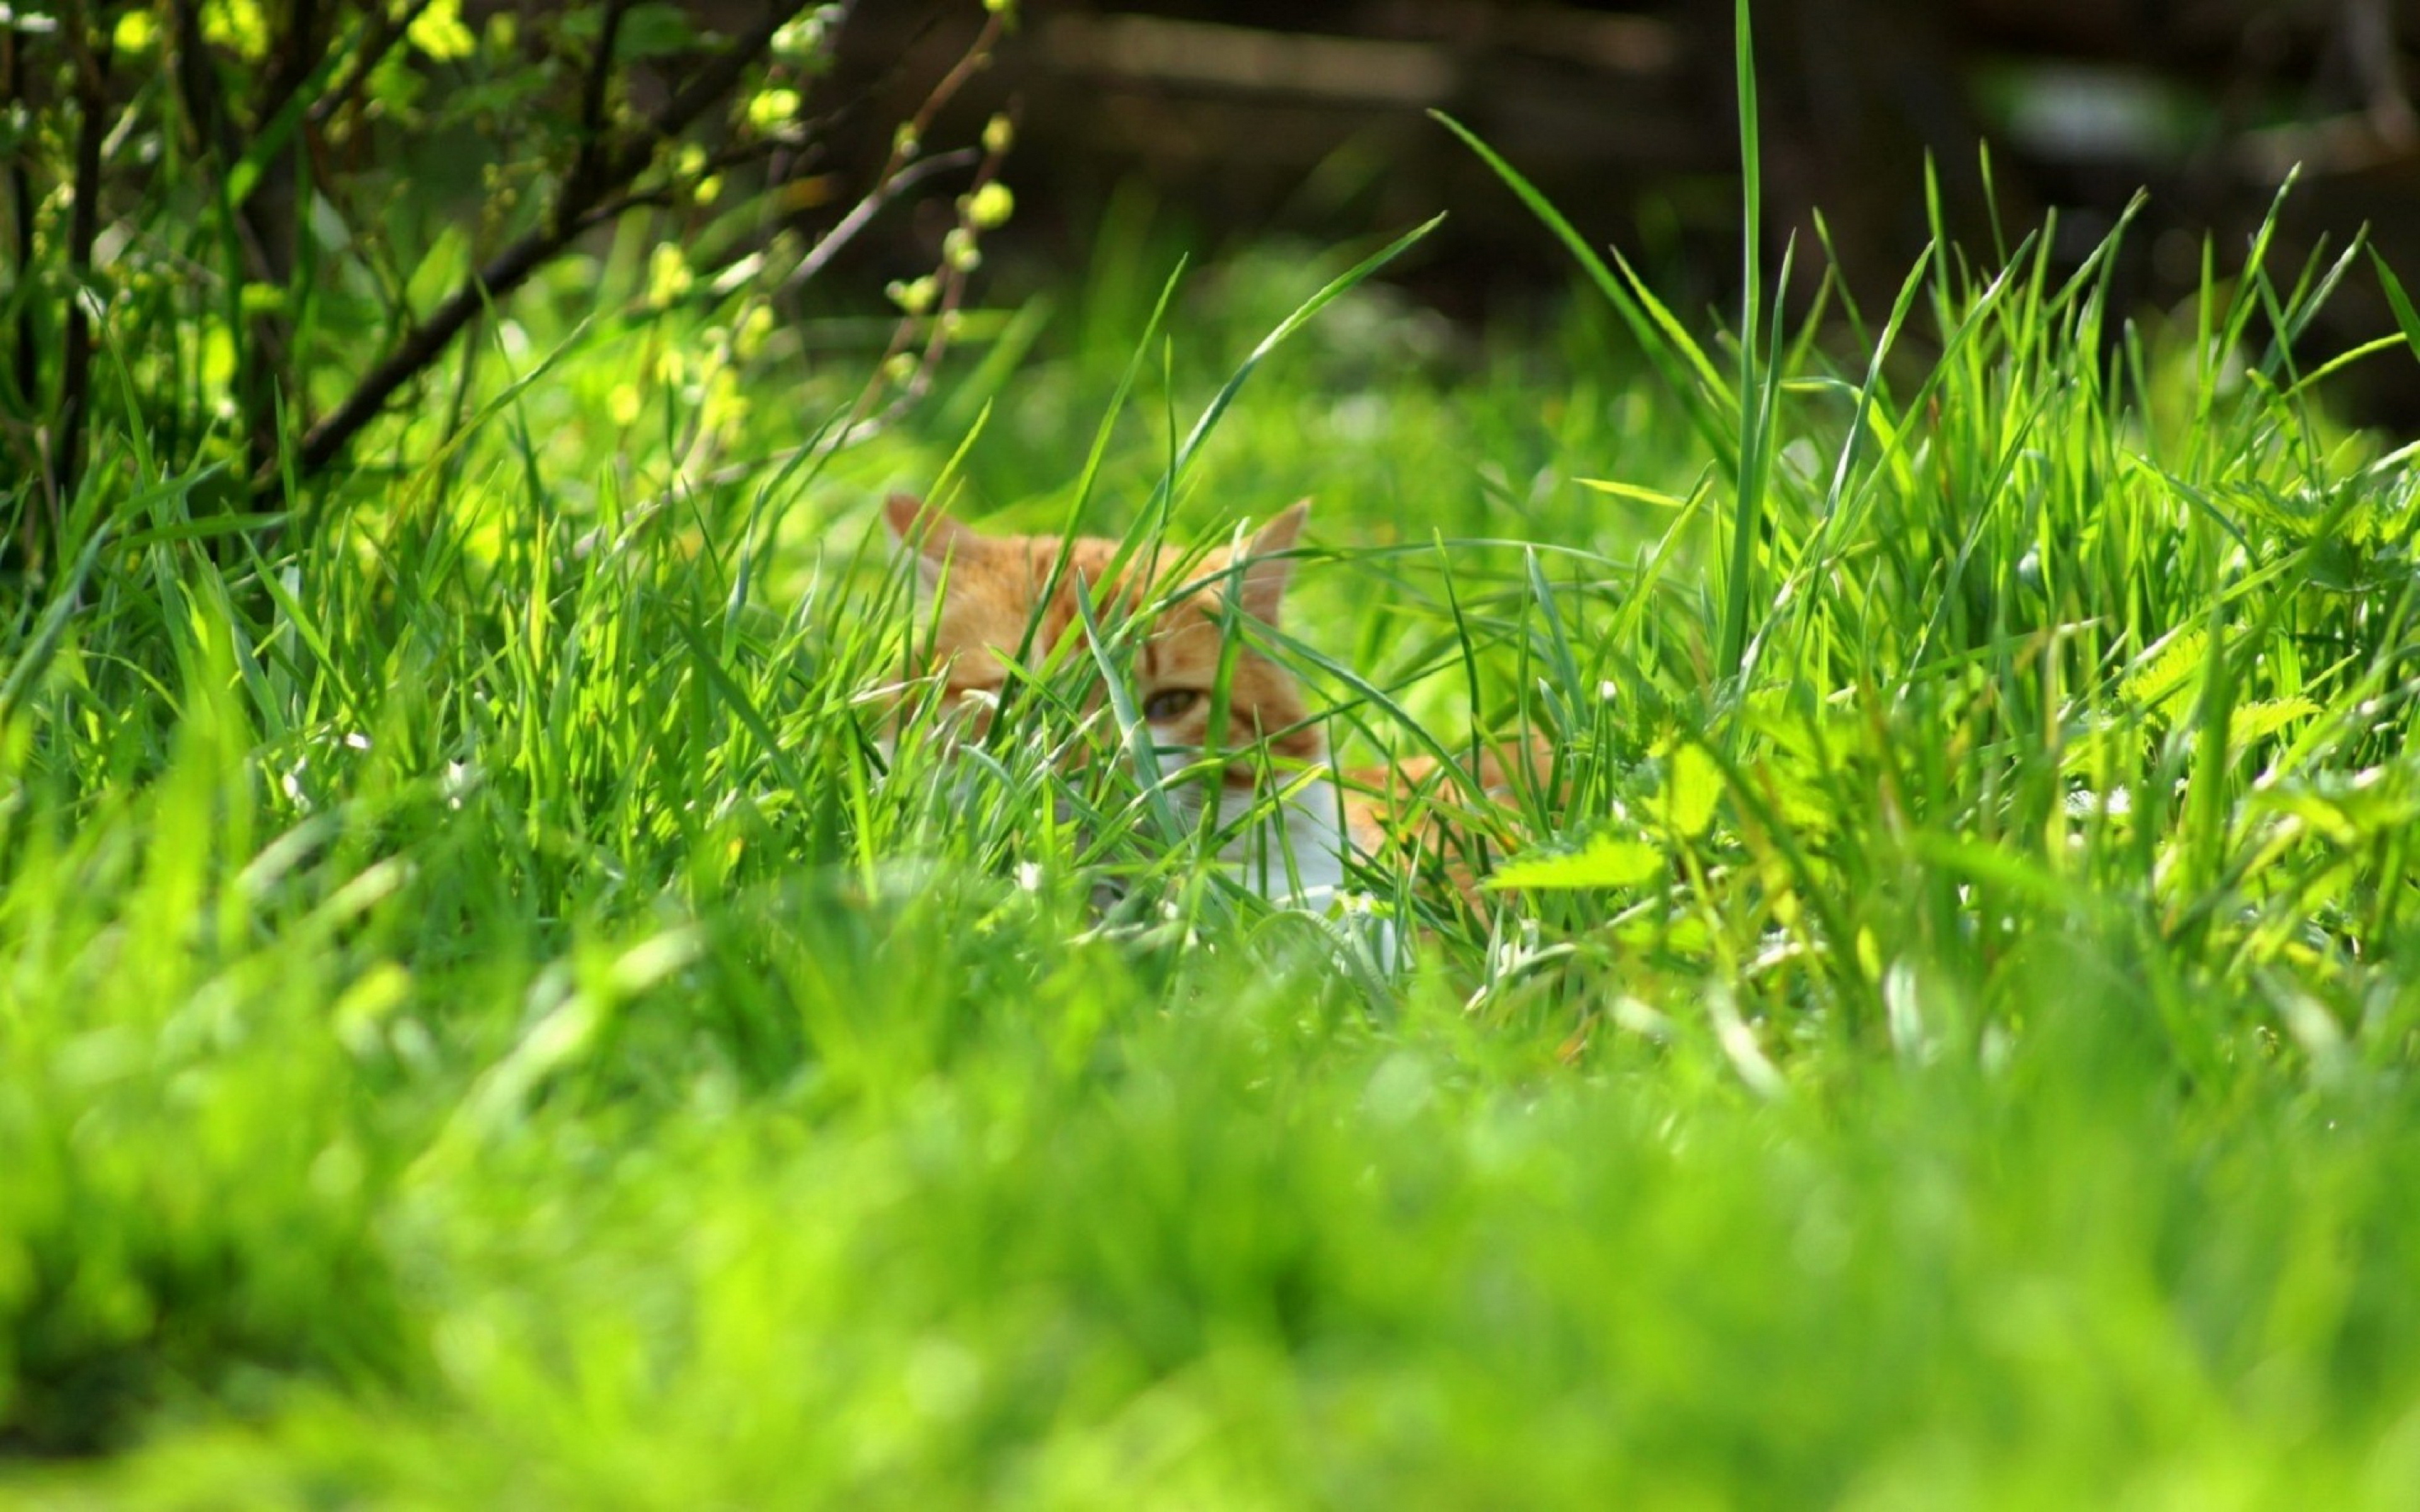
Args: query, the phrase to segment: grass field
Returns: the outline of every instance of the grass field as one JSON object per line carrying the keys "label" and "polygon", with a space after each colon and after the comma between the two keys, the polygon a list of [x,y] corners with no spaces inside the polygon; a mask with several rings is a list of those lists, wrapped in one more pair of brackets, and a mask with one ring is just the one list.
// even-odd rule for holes
{"label": "grass field", "polygon": [[[2411,1507],[2420,1496],[2420,1129],[2414,1110],[2414,470],[2388,439],[2340,426],[2289,339],[2342,268],[2220,260],[2198,301],[2165,314],[2106,308],[2102,261],[2054,270],[2030,241],[1916,269],[1899,302],[1719,339],[1607,270],[1552,334],[1483,340],[1441,328],[1350,271],[1375,249],[1264,248],[1183,272],[1133,215],[1050,301],[976,314],[937,392],[897,428],[829,455],[794,452],[846,408],[865,363],[846,321],[768,331],[738,303],[652,306],[636,242],[524,294],[467,371],[365,444],[309,530],[229,533],[203,455],[156,455],[144,420],[104,406],[64,589],[0,630],[0,1499],[33,1505]],[[1271,910],[1226,883],[1120,762],[1062,769],[1076,701],[1037,695],[980,750],[946,755],[911,722],[887,772],[875,749],[909,613],[871,522],[889,487],[938,491],[985,526],[1218,539],[1306,494],[1316,510],[1281,654],[1325,692],[1348,756],[1467,752],[1472,735],[1544,730],[1559,753],[1548,790],[1469,821],[1527,885],[1469,903],[1434,875],[1361,878],[1417,950],[1394,970],[1349,922]],[[1094,663],[1071,655],[1042,693],[1072,691]]]}

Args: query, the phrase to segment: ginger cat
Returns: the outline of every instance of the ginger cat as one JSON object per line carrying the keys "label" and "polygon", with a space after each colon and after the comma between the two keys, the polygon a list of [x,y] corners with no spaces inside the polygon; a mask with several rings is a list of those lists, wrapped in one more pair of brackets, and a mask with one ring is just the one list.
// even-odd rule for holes
{"label": "ginger cat", "polygon": [[[941,590],[938,620],[910,673],[940,677],[943,706],[985,729],[1032,623],[1031,660],[1035,665],[1063,640],[1084,633],[1076,595],[1105,583],[1109,592],[1094,601],[1104,624],[1169,594],[1133,653],[1131,703],[1147,727],[1165,778],[1196,766],[1208,745],[1233,594],[1243,615],[1273,627],[1280,624],[1294,550],[1308,512],[1308,500],[1279,514],[1240,548],[1188,556],[1171,548],[1138,554],[1115,572],[1118,542],[1088,536],[1065,543],[1066,563],[1050,581],[1063,546],[1060,536],[986,536],[909,495],[892,495],[884,517],[892,539],[912,554],[923,595]],[[1219,779],[1219,825],[1232,833],[1219,858],[1238,868],[1242,884],[1275,903],[1323,909],[1342,892],[1347,862],[1435,846],[1446,837],[1419,795],[1437,784],[1433,758],[1340,773],[1294,675],[1247,642],[1235,648],[1217,748],[1230,756]],[[1183,818],[1199,818],[1202,781],[1171,781],[1166,792]],[[1493,798],[1506,795],[1508,779],[1500,758],[1487,758],[1477,775]],[[1530,768],[1533,781],[1547,770],[1542,760]]]}

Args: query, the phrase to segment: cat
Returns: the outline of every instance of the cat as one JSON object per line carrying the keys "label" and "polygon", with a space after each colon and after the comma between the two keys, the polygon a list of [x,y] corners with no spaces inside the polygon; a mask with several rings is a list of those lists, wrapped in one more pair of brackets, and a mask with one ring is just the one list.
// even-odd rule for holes
{"label": "cat", "polygon": [[[1335,765],[1324,730],[1294,674],[1246,639],[1233,649],[1222,710],[1216,692],[1235,613],[1272,628],[1282,625],[1293,561],[1311,501],[1286,508],[1238,547],[1188,554],[1170,548],[1138,551],[1122,566],[1119,542],[1095,537],[986,536],[912,495],[893,494],[883,512],[891,540],[912,559],[922,605],[911,675],[939,677],[941,711],[979,734],[1001,702],[1020,645],[1035,667],[1052,648],[1083,632],[1078,595],[1093,591],[1102,625],[1149,607],[1156,611],[1133,647],[1131,705],[1146,729],[1163,777],[1169,796],[1181,818],[1198,820],[1203,800],[1198,766],[1213,743],[1226,760],[1217,778],[1221,860],[1246,887],[1274,903],[1322,912],[1348,900],[1346,883],[1354,862],[1404,864],[1451,845],[1456,836],[1437,812],[1466,796],[1431,757],[1343,772]],[[1513,763],[1501,751],[1481,755],[1475,774],[1483,791],[1498,802],[1512,795]],[[1542,779],[1549,752],[1537,741],[1524,751],[1528,781]],[[1467,866],[1449,864],[1466,898],[1478,896]],[[1224,724],[1212,741],[1211,717],[1223,713]]]}

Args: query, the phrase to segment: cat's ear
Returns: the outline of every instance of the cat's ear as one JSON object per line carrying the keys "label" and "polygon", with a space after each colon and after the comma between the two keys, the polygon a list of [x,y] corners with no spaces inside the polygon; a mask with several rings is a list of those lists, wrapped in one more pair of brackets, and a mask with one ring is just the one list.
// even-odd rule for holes
{"label": "cat's ear", "polygon": [[886,500],[883,511],[884,527],[895,549],[912,553],[923,585],[929,589],[939,583],[943,568],[953,555],[970,555],[983,538],[939,507],[904,493],[894,493]]}
{"label": "cat's ear", "polygon": [[1298,501],[1270,520],[1252,538],[1245,551],[1245,565],[1241,579],[1240,595],[1244,610],[1266,625],[1277,625],[1294,563],[1288,554],[1294,549],[1311,506],[1308,499]]}

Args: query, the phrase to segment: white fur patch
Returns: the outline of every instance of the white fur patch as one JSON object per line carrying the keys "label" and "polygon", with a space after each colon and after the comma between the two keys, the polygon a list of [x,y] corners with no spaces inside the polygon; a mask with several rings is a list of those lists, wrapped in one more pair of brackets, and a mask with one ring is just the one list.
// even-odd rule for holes
{"label": "white fur patch", "polygon": [[[1362,953],[1383,972],[1399,968],[1401,937],[1392,920],[1371,910],[1370,900],[1346,888],[1346,860],[1354,852],[1336,783],[1325,775],[1295,779],[1274,803],[1254,793],[1219,792],[1219,827],[1234,831],[1218,854],[1240,884],[1280,908],[1297,909],[1317,916],[1336,930],[1346,948]],[[1199,815],[1201,785],[1198,779],[1170,782],[1169,794],[1184,813]],[[1173,779],[1199,758],[1194,750],[1161,748],[1158,758],[1163,778]]]}
{"label": "white fur patch", "polygon": [[[1345,855],[1350,844],[1334,784],[1325,777],[1295,783],[1274,806],[1262,802],[1252,794],[1221,792],[1220,813],[1221,825],[1242,825],[1221,852],[1219,858],[1238,868],[1242,884],[1274,903],[1324,910],[1343,887]],[[1258,810],[1259,818],[1244,823]]]}
{"label": "white fur patch", "polygon": [[[1218,822],[1221,831],[1233,831],[1218,853],[1242,885],[1278,905],[1323,907],[1342,887],[1344,856],[1350,844],[1336,787],[1326,777],[1296,778],[1273,803],[1258,793],[1219,790]],[[1157,762],[1170,797],[1187,817],[1200,815],[1203,782],[1200,775],[1179,778],[1199,761],[1198,748],[1158,746]]]}

